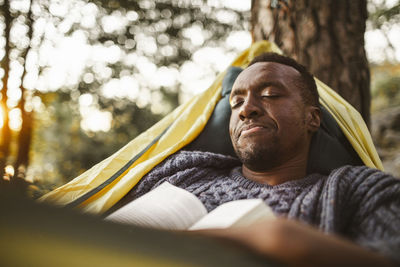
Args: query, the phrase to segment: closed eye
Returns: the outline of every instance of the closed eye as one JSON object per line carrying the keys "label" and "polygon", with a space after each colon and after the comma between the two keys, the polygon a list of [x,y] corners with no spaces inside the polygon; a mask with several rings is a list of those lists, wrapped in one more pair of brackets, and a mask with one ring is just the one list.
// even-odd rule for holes
{"label": "closed eye", "polygon": [[277,94],[270,94],[268,95],[263,95],[262,98],[267,98],[268,99],[273,98],[277,98],[281,96]]}
{"label": "closed eye", "polygon": [[238,102],[231,103],[231,107],[232,109],[240,107],[240,105],[245,101],[240,100],[242,101],[236,101]]}

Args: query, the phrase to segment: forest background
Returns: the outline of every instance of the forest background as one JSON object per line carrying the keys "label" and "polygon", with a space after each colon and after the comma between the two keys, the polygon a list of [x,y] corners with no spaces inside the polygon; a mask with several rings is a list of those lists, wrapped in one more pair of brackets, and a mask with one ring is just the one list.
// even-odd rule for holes
{"label": "forest background", "polygon": [[[175,0],[108,1],[66,0],[2,0],[0,21],[1,95],[0,176],[3,182],[22,179],[30,185],[30,195],[37,197],[65,183],[116,151],[182,103],[192,96],[208,88],[218,73],[226,69],[238,53],[248,47],[252,41],[250,30],[251,0],[197,0],[193,1]],[[371,130],[380,155],[387,171],[400,176],[400,44],[400,1],[368,0],[369,15],[365,35],[366,50],[371,74],[372,115]],[[270,1],[278,5],[282,1]]]}

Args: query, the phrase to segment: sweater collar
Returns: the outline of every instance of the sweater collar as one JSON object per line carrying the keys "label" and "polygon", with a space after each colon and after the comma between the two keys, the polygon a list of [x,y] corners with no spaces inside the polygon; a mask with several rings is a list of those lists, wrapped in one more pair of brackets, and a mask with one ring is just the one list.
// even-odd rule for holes
{"label": "sweater collar", "polygon": [[303,188],[306,186],[313,184],[317,181],[325,176],[316,173],[308,175],[301,179],[298,179],[285,182],[284,183],[272,186],[271,185],[259,183],[251,180],[243,176],[242,171],[242,167],[240,166],[235,168],[231,170],[230,177],[235,181],[242,187],[247,189],[260,188],[278,189],[289,188]]}

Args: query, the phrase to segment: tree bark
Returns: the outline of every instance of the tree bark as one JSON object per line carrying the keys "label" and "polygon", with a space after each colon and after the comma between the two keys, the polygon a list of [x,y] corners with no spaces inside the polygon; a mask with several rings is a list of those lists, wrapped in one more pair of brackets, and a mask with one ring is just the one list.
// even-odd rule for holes
{"label": "tree bark", "polygon": [[7,86],[9,74],[9,69],[10,41],[9,36],[10,38],[11,20],[12,20],[10,12],[9,0],[4,0],[3,7],[3,13],[5,24],[5,53],[2,62],[2,67],[4,71],[4,75],[2,79],[1,98],[0,104],[2,109],[3,115],[3,124],[1,132],[0,155],[0,179],[3,179],[5,168],[9,154],[10,143],[11,139],[11,132],[9,126],[9,110],[7,104],[8,97],[7,96]]}
{"label": "tree bark", "polygon": [[364,47],[364,39],[365,25],[368,14],[366,0],[356,0],[352,1],[340,0],[311,1],[306,0],[252,0],[252,17],[251,21],[253,41],[266,40],[275,42],[283,51],[285,55],[292,57],[308,68],[310,72],[337,92],[360,112],[366,123],[370,125],[370,79],[369,68]]}

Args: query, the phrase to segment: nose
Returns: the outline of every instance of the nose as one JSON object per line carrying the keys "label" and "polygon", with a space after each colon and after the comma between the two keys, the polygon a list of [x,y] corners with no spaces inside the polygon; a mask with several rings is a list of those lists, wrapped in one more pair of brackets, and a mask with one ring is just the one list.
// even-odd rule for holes
{"label": "nose", "polygon": [[258,103],[254,97],[252,96],[248,96],[240,108],[239,113],[239,118],[243,121],[246,119],[248,119],[256,117],[260,115],[261,113],[261,108],[260,108]]}

